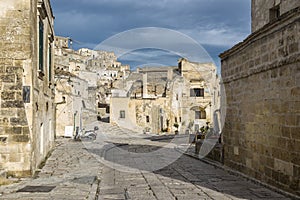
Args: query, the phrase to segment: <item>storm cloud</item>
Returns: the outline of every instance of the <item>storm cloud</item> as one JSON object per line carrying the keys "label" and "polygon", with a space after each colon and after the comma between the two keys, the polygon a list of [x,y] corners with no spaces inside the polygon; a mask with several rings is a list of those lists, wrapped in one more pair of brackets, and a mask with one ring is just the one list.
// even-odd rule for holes
{"label": "storm cloud", "polygon": [[155,0],[151,1],[129,0],[51,0],[53,10],[55,17],[55,27],[56,35],[64,36],[68,36],[75,40],[74,44],[74,48],[86,47],[93,48],[106,39],[118,33],[136,28],[147,27],[160,27],[175,30],[187,35],[195,40],[205,48],[217,64],[219,63],[218,54],[229,48],[238,42],[242,41],[250,32],[250,18],[251,0]]}

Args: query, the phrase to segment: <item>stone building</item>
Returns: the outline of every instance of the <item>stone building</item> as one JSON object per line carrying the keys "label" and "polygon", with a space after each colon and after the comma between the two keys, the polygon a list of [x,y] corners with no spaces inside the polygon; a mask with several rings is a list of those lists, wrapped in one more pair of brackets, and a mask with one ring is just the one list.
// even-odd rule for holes
{"label": "stone building", "polygon": [[111,91],[115,86],[116,82],[123,80],[127,78],[130,72],[130,65],[123,65],[117,61],[117,57],[114,52],[109,52],[97,50],[92,50],[83,48],[78,50],[80,55],[84,55],[88,57],[87,61],[87,71],[96,73],[98,77],[97,82],[97,90],[96,94],[97,98],[97,108],[98,118],[108,117],[107,116],[109,112],[109,104],[111,95]]}
{"label": "stone building", "polygon": [[89,98],[82,98],[88,96],[88,83],[87,81],[68,71],[60,70],[56,70],[55,73],[56,85],[55,89],[56,93],[55,97],[56,101],[56,118],[57,122],[56,125],[56,136],[61,137],[59,136],[72,137],[77,133],[75,132],[82,129],[83,123],[83,118],[85,111],[84,109],[85,103]]}
{"label": "stone building", "polygon": [[224,145],[224,164],[255,178],[289,192],[300,195],[300,88],[300,1],[290,0],[252,0],[252,33],[243,41],[220,55],[222,62],[222,76],[226,90],[227,102],[227,115],[223,131]]}
{"label": "stone building", "polygon": [[79,52],[69,48],[69,38],[57,36],[55,38],[55,80],[56,102],[60,102],[56,104],[56,116],[57,120],[56,127],[56,136],[61,136],[72,137],[84,129],[85,125],[92,121],[96,121],[96,97],[98,76],[96,72],[89,71],[87,65],[90,55],[84,55]]}
{"label": "stone building", "polygon": [[[219,107],[213,99],[218,97],[213,95],[219,95],[216,91],[220,88],[215,85],[217,79],[215,66],[210,63],[196,63],[181,59],[177,67],[146,67],[139,69],[131,74],[120,86],[125,86],[121,89],[112,90],[111,106],[111,122],[127,128],[142,130],[145,132],[159,133],[164,132],[174,132],[178,129],[182,133],[199,131],[202,126],[206,126],[206,122],[213,123],[212,115],[214,107]],[[176,123],[180,127],[175,127]]]}
{"label": "stone building", "polygon": [[[75,135],[75,132],[83,129],[85,125],[102,117],[107,115],[109,111],[109,100],[111,93],[111,88],[113,88],[116,81],[121,80],[127,77],[130,71],[130,67],[117,61],[117,57],[113,52],[99,51],[83,48],[78,50],[74,50],[69,47],[71,39],[66,37],[56,36],[55,39],[55,73],[56,101],[61,101],[63,96],[65,100],[65,104],[62,103],[57,105],[56,109],[57,121],[57,136]],[[68,133],[73,131],[73,134]]]}
{"label": "stone building", "polygon": [[53,145],[55,130],[55,120],[54,109],[55,109],[53,85],[54,81],[53,58],[53,42],[54,38],[53,19],[54,19],[49,0],[2,0],[0,3],[1,7],[0,14],[0,96],[0,168],[6,170],[9,175],[18,176],[27,176],[32,175],[46,156]]}

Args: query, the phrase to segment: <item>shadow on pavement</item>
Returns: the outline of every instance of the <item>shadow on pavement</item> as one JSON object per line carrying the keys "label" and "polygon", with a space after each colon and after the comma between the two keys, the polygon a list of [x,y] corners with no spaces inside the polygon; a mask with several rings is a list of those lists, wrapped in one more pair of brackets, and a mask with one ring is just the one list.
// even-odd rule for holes
{"label": "shadow on pavement", "polygon": [[[174,155],[175,150],[174,149],[157,146],[147,145],[133,145],[125,143],[113,143],[117,148],[108,149],[104,158],[106,160],[110,162],[131,168],[137,169],[138,173],[141,170],[152,172],[158,176],[160,180],[164,180],[170,183],[169,187],[172,189],[172,184],[176,183],[175,187],[179,190],[188,186],[193,188],[195,186],[203,191],[210,196],[214,196],[218,199],[223,196],[227,199],[233,198],[254,199],[285,199],[284,196],[245,179],[231,174],[228,172],[210,165],[194,158],[182,154],[178,156],[178,154]],[[148,169],[154,169],[148,166],[150,165],[157,167],[161,163],[166,162],[166,159],[172,157],[174,161],[153,171]],[[169,138],[156,136],[148,138],[151,140],[168,140]],[[97,149],[89,149],[91,153],[97,154]],[[163,152],[166,155],[155,154],[158,150]]]}

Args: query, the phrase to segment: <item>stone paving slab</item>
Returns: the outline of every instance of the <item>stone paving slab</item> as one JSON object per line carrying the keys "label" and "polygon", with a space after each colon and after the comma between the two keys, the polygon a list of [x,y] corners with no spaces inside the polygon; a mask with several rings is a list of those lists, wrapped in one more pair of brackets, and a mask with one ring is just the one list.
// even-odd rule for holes
{"label": "stone paving slab", "polygon": [[[152,141],[148,139],[144,139],[145,135],[140,135],[137,137],[130,137],[133,133],[129,130],[123,129],[107,124],[99,124],[99,130],[114,137],[108,137],[107,144],[124,142],[127,146],[122,146],[123,150],[122,154],[118,155],[119,150],[114,149],[116,145],[107,146],[103,149],[98,143],[92,143],[86,144],[68,139],[61,139],[57,140],[57,146],[37,177],[33,179],[25,179],[16,184],[0,187],[0,199],[32,199],[36,200],[53,199],[65,199],[69,200],[73,199],[104,200],[108,199],[121,200],[175,200],[184,199],[192,200],[213,199],[220,200],[263,199],[278,199],[285,200],[289,199],[288,197],[248,180],[230,173],[223,169],[208,163],[182,153],[178,159],[168,165],[154,171],[148,171],[139,168],[138,164],[142,162],[146,166],[154,165],[153,161],[167,162],[167,159],[175,155],[169,155],[174,152],[178,155],[177,149],[172,148],[168,148],[165,154],[156,159],[157,154],[141,154],[157,148],[165,148],[165,141]],[[56,187],[48,193],[18,193],[17,190],[29,185],[52,185]],[[120,165],[107,165],[99,162],[99,158],[114,158],[110,160],[117,162]],[[135,168],[134,172],[125,171],[118,168],[112,168],[112,166],[122,166],[122,164]],[[132,158],[132,154],[126,154],[127,149],[136,152]]]}
{"label": "stone paving slab", "polygon": [[[85,150],[83,144],[80,142],[76,142],[68,138],[61,138],[56,141],[57,146],[39,173],[36,178],[29,179],[16,184],[0,187],[0,199],[48,199],[88,199],[92,195],[94,200],[96,195],[98,184],[98,173],[101,172],[101,165],[89,152]],[[20,189],[32,185],[38,186],[51,185],[56,187],[51,192],[34,192],[30,193],[26,192],[16,192]]]}

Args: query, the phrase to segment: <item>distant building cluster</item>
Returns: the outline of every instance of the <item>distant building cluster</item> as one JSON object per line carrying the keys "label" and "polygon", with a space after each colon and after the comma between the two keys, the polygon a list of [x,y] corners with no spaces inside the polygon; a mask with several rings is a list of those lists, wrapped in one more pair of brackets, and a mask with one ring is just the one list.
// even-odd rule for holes
{"label": "distant building cluster", "polygon": [[200,128],[208,124],[213,125],[213,113],[219,106],[220,93],[219,90],[219,79],[216,73],[216,68],[214,64],[210,63],[199,63],[191,62],[185,59],[180,59],[177,67],[157,67],[153,66],[149,67],[139,68],[134,72],[130,72],[130,67],[117,61],[117,57],[113,52],[97,51],[84,48],[76,51],[69,48],[69,38],[55,36],[55,80],[56,102],[64,98],[65,104],[57,105],[56,113],[57,121],[56,128],[57,136],[73,135],[73,132],[79,133],[87,124],[96,119],[103,120],[125,127],[145,132],[158,133],[173,133],[180,130],[181,133],[195,132],[200,131]]}
{"label": "distant building cluster", "polygon": [[121,65],[116,56],[113,52],[97,51],[85,48],[80,49],[76,51],[70,48],[69,45],[70,38],[55,36],[55,79],[56,101],[58,101],[63,98],[67,102],[57,106],[56,114],[57,120],[57,136],[73,136],[74,132],[77,134],[84,128],[86,123],[91,123],[91,120],[100,119],[106,115],[109,111],[110,91],[114,84],[117,80],[126,78],[130,72],[130,67],[127,65]]}
{"label": "distant building cluster", "polygon": [[111,113],[111,122],[126,127],[153,133],[171,132],[173,133],[178,130],[181,133],[190,133],[200,131],[201,127],[206,126],[206,123],[213,124],[213,112],[219,108],[220,104],[220,81],[216,73],[216,68],[214,64],[210,63],[199,63],[191,62],[185,59],[179,59],[177,67],[157,67],[151,66],[137,69],[136,71],[131,73],[127,79],[117,82],[119,87],[112,90],[112,94],[110,107]]}

